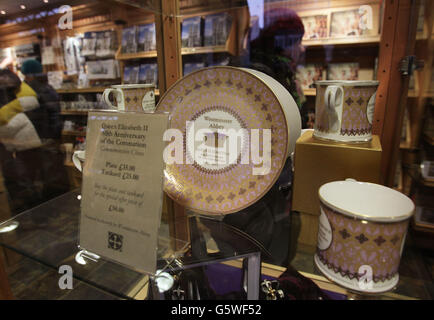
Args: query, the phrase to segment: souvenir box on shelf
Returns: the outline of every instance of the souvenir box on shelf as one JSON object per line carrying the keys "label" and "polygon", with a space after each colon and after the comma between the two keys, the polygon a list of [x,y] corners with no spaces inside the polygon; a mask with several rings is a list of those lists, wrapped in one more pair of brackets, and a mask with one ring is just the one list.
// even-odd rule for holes
{"label": "souvenir box on shelf", "polygon": [[96,32],[86,32],[82,41],[83,45],[82,46],[81,54],[86,57],[87,56],[95,56],[96,52],[97,34]]}
{"label": "souvenir box on shelf", "polygon": [[132,27],[124,28],[122,31],[122,44],[121,42],[122,48],[122,53],[136,53],[138,44],[137,43],[137,26],[130,26]]}
{"label": "souvenir box on shelf", "polygon": [[199,15],[198,17],[194,17],[183,20],[182,25],[182,30],[181,39],[182,47],[202,47],[202,19]]}
{"label": "souvenir box on shelf", "polygon": [[337,9],[331,13],[330,20],[330,37],[333,38],[345,37],[362,36],[369,36],[378,35],[379,31],[379,5],[362,5],[357,7]]}
{"label": "souvenir box on shelf", "polygon": [[321,44],[315,40],[325,40],[331,43],[335,43],[335,39],[339,43],[345,43],[347,40],[351,42],[366,41],[380,41],[374,37],[379,37],[380,27],[380,6],[379,1],[371,1],[359,6],[335,7],[330,7],[320,10],[309,10],[297,12],[302,20],[305,29],[305,33],[303,39],[306,45],[315,44]]}
{"label": "souvenir box on shelf", "polygon": [[150,23],[152,24],[140,25],[138,28],[138,52],[143,52],[152,51],[156,50],[156,38],[155,23]]}
{"label": "souvenir box on shelf", "polygon": [[96,46],[95,55],[98,57],[110,57],[114,56],[118,47],[116,32],[114,31],[102,31],[104,32],[99,32],[97,35]]}
{"label": "souvenir box on shelf", "polygon": [[87,66],[88,78],[89,80],[102,79],[115,79],[119,77],[119,66],[117,61],[113,59],[107,60],[87,61]]}
{"label": "souvenir box on shelf", "polygon": [[328,15],[321,15],[317,14],[319,15],[307,16],[301,17],[305,29],[305,33],[302,40],[307,40],[327,38],[328,36]]}
{"label": "souvenir box on shelf", "polygon": [[139,83],[144,84],[152,84],[158,85],[158,71],[157,64],[153,63],[154,64],[144,64],[140,65],[139,74]]}
{"label": "souvenir box on shelf", "polygon": [[227,13],[221,13],[205,16],[204,21],[204,46],[216,46],[225,45],[228,38],[231,27],[231,16]]}

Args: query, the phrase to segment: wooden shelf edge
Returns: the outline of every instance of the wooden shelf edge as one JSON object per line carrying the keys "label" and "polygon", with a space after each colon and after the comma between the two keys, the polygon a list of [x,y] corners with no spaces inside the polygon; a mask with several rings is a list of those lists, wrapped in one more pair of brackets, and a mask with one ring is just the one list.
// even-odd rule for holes
{"label": "wooden shelf edge", "polygon": [[115,57],[118,60],[129,60],[145,58],[152,58],[157,57],[157,51],[146,51],[148,52],[130,53],[117,53]]}
{"label": "wooden shelf edge", "polygon": [[87,113],[91,110],[64,110],[66,111],[61,111],[60,114],[63,115],[87,115]]}
{"label": "wooden shelf edge", "polygon": [[81,88],[63,89],[57,89],[56,92],[60,94],[79,93],[102,93],[105,89],[105,87],[91,87],[87,88]]}
{"label": "wooden shelf edge", "polygon": [[220,53],[229,52],[227,46],[223,45],[222,46],[218,46],[200,47],[185,47],[181,49],[181,54],[184,55],[200,54],[213,53]]}
{"label": "wooden shelf edge", "polygon": [[[110,87],[109,85],[106,87],[82,88],[66,89],[58,89],[55,91],[59,94],[65,94],[84,93],[103,93],[106,88]],[[160,94],[159,89],[156,89],[155,91],[155,95],[159,96]]]}
{"label": "wooden shelf edge", "polygon": [[350,45],[352,46],[357,45],[372,44],[376,44],[380,42],[380,35],[375,35],[377,36],[356,37],[334,38],[315,39],[309,40],[303,40],[301,45],[308,47],[317,47],[327,45]]}

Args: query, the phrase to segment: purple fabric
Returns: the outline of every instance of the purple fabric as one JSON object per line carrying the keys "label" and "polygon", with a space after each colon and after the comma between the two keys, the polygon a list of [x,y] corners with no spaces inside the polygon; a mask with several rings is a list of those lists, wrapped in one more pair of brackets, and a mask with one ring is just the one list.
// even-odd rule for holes
{"label": "purple fabric", "polygon": [[[211,287],[217,295],[224,295],[233,292],[237,292],[241,291],[242,285],[242,278],[243,274],[241,269],[219,263],[215,263],[206,267],[205,273],[208,279],[209,283]],[[332,300],[346,300],[347,296],[343,294],[336,293],[331,291],[323,290],[324,293]],[[261,275],[261,281],[266,280],[276,280],[276,278],[264,275]]]}

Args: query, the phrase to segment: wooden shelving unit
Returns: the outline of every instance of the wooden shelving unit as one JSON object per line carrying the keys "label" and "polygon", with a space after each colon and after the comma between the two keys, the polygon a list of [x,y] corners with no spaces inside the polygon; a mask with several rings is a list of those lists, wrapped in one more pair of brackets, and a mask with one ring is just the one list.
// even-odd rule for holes
{"label": "wooden shelving unit", "polygon": [[61,115],[87,115],[90,110],[64,110],[66,111],[61,111]]}

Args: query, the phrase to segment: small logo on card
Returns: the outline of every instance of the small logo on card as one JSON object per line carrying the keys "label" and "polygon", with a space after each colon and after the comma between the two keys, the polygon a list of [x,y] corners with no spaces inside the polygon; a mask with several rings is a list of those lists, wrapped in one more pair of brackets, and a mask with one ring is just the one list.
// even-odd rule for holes
{"label": "small logo on card", "polygon": [[108,234],[108,248],[112,249],[116,251],[122,251],[123,241],[123,236],[109,231]]}

